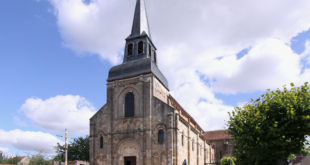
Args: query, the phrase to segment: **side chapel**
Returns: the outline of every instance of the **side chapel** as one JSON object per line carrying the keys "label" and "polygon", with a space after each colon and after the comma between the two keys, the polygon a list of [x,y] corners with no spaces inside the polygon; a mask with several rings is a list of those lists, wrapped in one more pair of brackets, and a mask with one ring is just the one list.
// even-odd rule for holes
{"label": "side chapel", "polygon": [[203,165],[214,161],[214,148],[208,144],[204,136],[204,131],[198,124],[180,105],[169,93],[168,81],[158,67],[156,48],[151,38],[145,4],[144,0],[137,0],[135,10],[131,34],[126,38],[126,42],[123,63],[113,67],[109,70],[109,74],[107,82],[107,99],[106,103],[90,120],[90,165]]}

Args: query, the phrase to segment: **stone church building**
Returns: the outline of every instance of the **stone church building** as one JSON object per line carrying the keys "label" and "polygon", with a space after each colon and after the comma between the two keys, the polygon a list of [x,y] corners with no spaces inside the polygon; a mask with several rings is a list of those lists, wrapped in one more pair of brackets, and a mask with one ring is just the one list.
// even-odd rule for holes
{"label": "stone church building", "polygon": [[137,0],[131,34],[126,38],[126,42],[123,63],[110,69],[107,84],[107,99],[106,103],[90,120],[90,165],[203,165],[214,161],[214,150],[207,142],[204,136],[204,131],[197,123],[180,105],[169,93],[168,81],[158,67],[156,48],[151,38],[144,0]]}

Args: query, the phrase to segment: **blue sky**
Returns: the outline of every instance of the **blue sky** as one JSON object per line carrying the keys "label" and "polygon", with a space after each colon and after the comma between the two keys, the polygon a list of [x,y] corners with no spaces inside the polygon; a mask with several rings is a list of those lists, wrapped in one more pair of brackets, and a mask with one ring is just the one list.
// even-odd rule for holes
{"label": "blue sky", "polygon": [[14,115],[18,114],[18,110],[25,100],[30,97],[37,97],[45,99],[55,95],[78,94],[83,96],[91,100],[92,104],[98,108],[104,104],[106,88],[105,83],[107,76],[107,70],[112,66],[106,61],[101,60],[94,56],[83,56],[68,49],[62,45],[62,40],[58,31],[57,24],[55,17],[48,9],[52,7],[48,2],[24,1],[18,1],[18,5],[16,5],[17,1],[1,1],[1,13],[0,17],[2,21],[0,42],[1,58],[0,72],[1,78],[0,94],[1,106],[1,111],[5,111],[6,115],[1,115],[1,125],[5,125],[5,129],[12,129],[17,127],[12,119]]}
{"label": "blue sky", "polygon": [[[1,0],[0,5],[0,106],[0,150],[21,155],[42,150],[47,153],[53,153],[51,146],[60,141],[54,136],[67,127],[73,136],[85,136],[88,131],[88,118],[106,103],[106,82],[108,71],[110,67],[121,62],[124,40],[129,35],[133,16],[134,0],[109,2],[102,0],[94,0],[85,2],[78,0],[30,0],[26,1],[10,0]],[[289,2],[276,6],[277,1],[269,7],[259,8],[270,3],[266,0],[251,3],[240,0],[235,4],[228,2],[214,2],[199,0],[194,4],[189,4],[184,0],[167,2],[146,0],[153,40],[159,51],[159,66],[168,79],[171,93],[199,123],[205,130],[223,129],[227,115],[233,108],[261,95],[268,88],[274,89],[290,82],[294,82],[299,85],[310,80],[310,47],[308,43],[310,39],[310,19],[307,15],[310,10],[310,4],[306,1],[296,1],[293,5]],[[40,137],[47,140],[34,145]],[[27,140],[17,142],[21,136],[25,136]],[[59,117],[60,114],[69,115],[74,117]],[[237,4],[247,6],[240,9]],[[278,19],[277,15],[282,15],[282,19]],[[11,135],[11,139],[3,137]]]}
{"label": "blue sky", "polygon": [[[32,1],[10,1],[0,1],[0,8],[1,12],[0,17],[1,22],[0,35],[0,76],[1,74],[0,97],[1,112],[0,119],[0,129],[7,131],[17,129],[32,131],[45,131],[34,125],[20,112],[20,108],[27,98],[32,97],[46,99],[53,96],[70,94],[77,95],[81,95],[89,99],[96,108],[100,108],[105,102],[106,96],[106,85],[107,71],[112,65],[108,62],[97,58],[96,56],[82,55],[64,47],[63,43],[58,30],[56,19],[52,12],[50,11],[52,7],[49,2],[45,1],[40,2]],[[13,119],[18,116],[21,120],[29,122],[26,127],[21,125]],[[10,146],[5,146],[12,149]]]}

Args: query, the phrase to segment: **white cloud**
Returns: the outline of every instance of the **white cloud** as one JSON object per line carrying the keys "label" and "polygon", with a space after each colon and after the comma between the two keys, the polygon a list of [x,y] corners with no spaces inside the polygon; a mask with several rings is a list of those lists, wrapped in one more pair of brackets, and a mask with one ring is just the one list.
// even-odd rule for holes
{"label": "white cloud", "polygon": [[[258,43],[249,51],[247,55],[242,58],[238,60],[236,56],[230,57],[225,57],[222,59],[217,61],[213,61],[211,65],[215,65],[217,68],[213,70],[213,73],[206,73],[210,76],[213,77],[217,80],[214,84],[214,90],[218,92],[229,93],[245,92],[259,90],[264,90],[268,88],[272,88],[273,89],[278,88],[285,84],[289,84],[291,82],[299,82],[298,78],[300,77],[301,68],[300,57],[292,51],[290,47],[282,41],[277,39],[268,39],[262,41]],[[231,74],[226,74],[225,70],[229,70]]]}
{"label": "white cloud", "polygon": [[84,98],[80,96],[68,95],[65,96],[60,95],[44,100],[37,98],[28,98],[25,102],[21,107],[21,111],[36,125],[47,130],[57,132],[63,132],[66,127],[70,131],[68,132],[78,135],[87,135],[89,132],[89,121],[90,117],[94,114],[95,108]]}
{"label": "white cloud", "polygon": [[124,27],[129,23],[123,20],[129,19],[123,16],[124,11],[129,11],[130,8],[125,9],[125,6],[131,6],[129,1],[116,2],[114,1],[99,1],[95,0],[90,2],[89,4],[85,4],[82,0],[50,0],[51,4],[54,6],[60,32],[64,40],[64,44],[68,47],[78,52],[88,52],[98,54],[102,58],[108,60],[114,64],[120,61],[123,52],[122,48],[124,45],[124,37],[129,34],[130,29],[128,27],[125,31]]}
{"label": "white cloud", "polygon": [[[158,0],[154,1],[146,0],[148,7],[148,13],[153,40],[158,49],[159,66],[169,80],[170,88],[172,92],[178,100],[201,124],[210,129],[216,125],[221,128],[216,122],[227,117],[226,112],[233,108],[223,104],[221,100],[216,98],[214,92],[231,93],[249,92],[269,88],[280,87],[284,84],[293,81],[299,82],[307,80],[309,69],[305,69],[304,73],[300,74],[303,63],[299,63],[301,57],[293,53],[288,46],[291,38],[300,32],[307,30],[310,26],[310,1],[304,0],[289,1],[277,0],[270,1],[266,0],[253,1],[243,0],[222,0],[212,1],[198,0],[191,2],[184,0]],[[119,63],[123,52],[124,40],[130,33],[135,0],[125,1],[92,0],[88,5],[81,0],[49,0],[54,7],[60,31],[66,45],[76,51],[89,52],[97,54],[103,59],[109,60],[112,64]],[[236,55],[241,49],[251,47],[249,53],[241,59],[237,59]],[[204,81],[198,73],[204,74]]]}
{"label": "white cloud", "polygon": [[[195,118],[201,125],[201,126],[207,130],[226,129],[227,129],[227,122],[229,119],[228,111],[229,112],[230,112],[234,109],[232,108],[234,107],[221,104],[217,104],[205,102],[200,102],[202,103],[199,103],[196,110],[197,112],[198,113],[194,114]],[[195,113],[195,110],[192,110],[190,111]]]}
{"label": "white cloud", "polygon": [[[23,131],[16,129],[17,130],[5,131],[0,129],[0,145],[3,146],[13,147],[20,150],[26,151],[30,151],[43,152],[49,154],[54,154],[55,152],[55,147],[57,143],[63,144],[61,143],[63,142],[59,140],[54,136],[50,134],[41,132]],[[7,150],[9,149],[5,148],[3,148]]]}
{"label": "white cloud", "polygon": [[7,153],[9,149],[5,147],[0,147],[0,151],[3,153]]}
{"label": "white cloud", "polygon": [[[306,0],[287,1],[275,0],[271,2],[267,0],[254,1],[238,0],[233,2],[228,0],[212,1],[198,0],[193,3],[189,3],[185,0],[175,0],[167,1],[161,0],[153,1],[147,0],[149,18],[154,40],[160,50],[164,50],[167,46],[176,45],[182,43],[188,45],[191,49],[191,56],[197,57],[197,51],[202,52],[210,49],[226,46],[238,50],[253,44],[259,39],[261,39],[272,36],[280,39],[287,40],[299,32],[307,29],[310,25],[310,17],[308,13],[310,9],[310,3]],[[132,21],[135,1],[122,1],[92,0],[89,4],[85,4],[82,0],[49,0],[54,7],[58,22],[59,28],[66,45],[75,50],[80,51],[85,51],[99,54],[102,58],[110,60],[112,63],[119,62],[121,57],[119,53],[123,54],[124,39],[129,35]]]}
{"label": "white cloud", "polygon": [[10,157],[8,158],[16,156],[16,154],[10,152],[10,149],[6,147],[0,147],[0,152],[2,152],[3,153],[5,157]]}
{"label": "white cloud", "polygon": [[[234,107],[230,106],[224,105],[221,100],[215,98],[215,96],[211,88],[201,81],[201,77],[196,71],[189,68],[185,68],[176,72],[172,70],[168,73],[174,72],[173,79],[173,90],[171,93],[186,110],[200,125],[203,129],[207,130],[222,129],[225,127],[225,123],[228,119],[228,112],[232,111]],[[183,76],[186,75],[186,77]]]}

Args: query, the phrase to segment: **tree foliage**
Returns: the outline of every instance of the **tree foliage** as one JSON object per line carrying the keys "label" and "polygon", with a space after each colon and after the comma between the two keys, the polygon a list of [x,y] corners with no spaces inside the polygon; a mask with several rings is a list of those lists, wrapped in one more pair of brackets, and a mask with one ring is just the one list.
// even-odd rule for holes
{"label": "tree foliage", "polygon": [[0,152],[0,164],[17,164],[20,160],[21,158],[17,156],[12,157],[8,156],[1,151]]}
{"label": "tree foliage", "polygon": [[[89,161],[89,137],[88,136],[84,137],[75,138],[73,141],[73,142],[68,145],[68,161],[81,160],[85,161]],[[61,145],[58,143],[56,147],[56,152],[57,154],[54,160],[61,161],[65,161],[65,145]]]}
{"label": "tree foliage", "polygon": [[51,165],[52,163],[52,161],[51,160],[47,160],[45,159],[43,154],[42,153],[38,153],[38,154],[32,156],[29,162],[29,165]]}
{"label": "tree foliage", "polygon": [[223,157],[220,161],[220,165],[236,165],[235,160],[236,162],[236,158],[232,157]]}
{"label": "tree foliage", "polygon": [[236,156],[238,165],[265,165],[276,164],[281,161],[286,161],[290,154],[299,154],[303,152],[308,144],[306,139],[309,134],[310,136],[310,92],[308,83],[306,83],[300,87],[295,87],[293,83],[291,83],[291,88],[289,89],[285,87],[281,90],[272,91],[268,90],[266,94],[264,94],[256,100],[253,100],[245,106],[236,108],[230,115],[230,120],[228,121],[229,131],[233,137],[234,151],[234,155]]}

